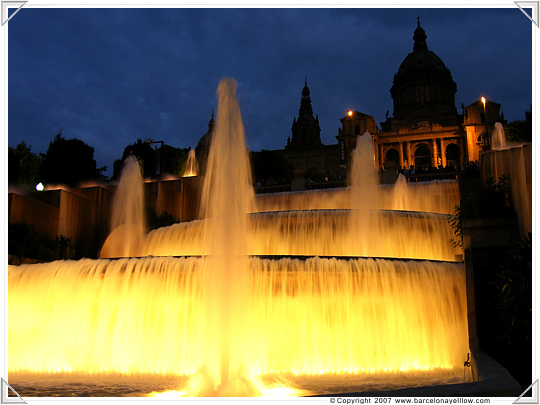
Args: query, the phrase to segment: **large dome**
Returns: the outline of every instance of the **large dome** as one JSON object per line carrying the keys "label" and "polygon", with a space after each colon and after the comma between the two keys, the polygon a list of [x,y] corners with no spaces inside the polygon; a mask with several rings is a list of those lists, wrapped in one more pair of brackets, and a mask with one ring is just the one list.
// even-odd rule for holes
{"label": "large dome", "polygon": [[442,75],[451,79],[451,74],[441,59],[433,52],[427,49],[420,50],[409,53],[400,66],[396,75],[394,78],[394,84],[396,80],[407,79],[414,75],[421,75],[423,76],[427,74],[438,75],[436,76]]}
{"label": "large dome", "polygon": [[[394,103],[394,119],[404,120],[403,124],[411,126],[421,119],[445,125],[452,123],[448,121],[448,113],[452,116],[456,113],[454,96],[457,90],[457,84],[453,81],[451,73],[439,56],[429,50],[426,42],[427,36],[418,19],[418,25],[414,32],[413,38],[414,42],[413,51],[406,56],[394,77],[393,85],[390,90]],[[415,118],[407,119],[413,112],[420,108],[425,111],[433,110],[438,112],[431,117],[415,114]]]}

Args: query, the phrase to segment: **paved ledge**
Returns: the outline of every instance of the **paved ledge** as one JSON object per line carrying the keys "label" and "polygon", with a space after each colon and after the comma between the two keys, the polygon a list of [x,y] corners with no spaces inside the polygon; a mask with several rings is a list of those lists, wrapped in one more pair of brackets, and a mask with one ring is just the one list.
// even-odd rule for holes
{"label": "paved ledge", "polygon": [[474,378],[479,378],[479,381],[468,383],[408,388],[390,391],[348,392],[339,394],[325,395],[320,395],[320,397],[506,397],[517,398],[522,394],[524,390],[518,382],[511,376],[507,370],[500,365],[491,357],[480,351],[475,351],[471,363]]}

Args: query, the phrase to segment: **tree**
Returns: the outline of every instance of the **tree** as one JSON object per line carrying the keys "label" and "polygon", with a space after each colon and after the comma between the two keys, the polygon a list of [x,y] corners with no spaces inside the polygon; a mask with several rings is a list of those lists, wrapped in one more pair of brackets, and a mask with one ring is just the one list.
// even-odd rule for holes
{"label": "tree", "polygon": [[164,145],[157,151],[163,160],[163,173],[171,174],[177,177],[181,177],[184,173],[185,165],[190,148],[175,148],[168,145]]}
{"label": "tree", "polygon": [[43,161],[42,174],[46,183],[57,184],[64,184],[71,187],[75,186],[82,181],[98,179],[99,171],[104,168],[96,169],[96,162],[93,157],[94,153],[94,148],[77,139],[64,139],[60,131],[50,143],[47,151],[43,156]]}
{"label": "tree", "polygon": [[27,145],[25,141],[21,141],[16,148],[8,147],[8,177],[11,184],[16,183],[22,185],[28,186],[33,188],[38,183],[43,180],[41,173],[42,160],[39,155],[31,152],[31,146]]}
{"label": "tree", "polygon": [[113,179],[117,179],[119,177],[123,162],[128,156],[132,155],[136,157],[143,166],[143,177],[150,177],[155,175],[157,167],[157,159],[156,152],[149,143],[144,142],[138,138],[136,142],[125,147],[121,160],[115,160],[113,167]]}
{"label": "tree", "polygon": [[509,123],[505,126],[505,132],[508,143],[532,142],[532,108],[525,112],[525,120],[519,120],[513,121]]}

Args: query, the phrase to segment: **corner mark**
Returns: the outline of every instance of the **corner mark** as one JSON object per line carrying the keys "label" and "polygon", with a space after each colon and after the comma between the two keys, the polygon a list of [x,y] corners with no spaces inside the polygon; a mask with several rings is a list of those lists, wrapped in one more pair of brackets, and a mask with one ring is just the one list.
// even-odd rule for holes
{"label": "corner mark", "polygon": [[[513,403],[514,404],[539,404],[539,389],[538,384],[539,380],[538,379],[530,385]],[[531,392],[532,397],[522,397],[530,390]]]}
{"label": "corner mark", "polygon": [[[525,15],[538,27],[539,27],[539,1],[514,1],[514,2]],[[525,8],[532,8],[532,11],[530,16],[524,9]]]}
{"label": "corner mark", "polygon": [[[0,388],[1,392],[0,404],[27,404],[19,394],[2,378],[1,379],[1,384]],[[17,397],[9,397],[9,390],[11,390],[15,395],[16,393]]]}
{"label": "corner mark", "polygon": [[[1,4],[1,24],[2,26],[8,22],[27,2],[28,1],[2,1]],[[18,6],[17,10],[10,15],[12,16],[9,16],[8,8],[12,8],[16,7]]]}

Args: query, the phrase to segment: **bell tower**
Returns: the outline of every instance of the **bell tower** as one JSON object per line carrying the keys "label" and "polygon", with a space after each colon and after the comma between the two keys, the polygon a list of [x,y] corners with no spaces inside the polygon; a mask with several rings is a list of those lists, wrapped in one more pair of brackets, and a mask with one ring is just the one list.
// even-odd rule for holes
{"label": "bell tower", "polygon": [[317,146],[322,145],[320,134],[320,127],[318,117],[313,117],[313,112],[310,95],[310,91],[307,85],[307,77],[305,80],[305,86],[303,87],[298,119],[294,118],[291,130],[292,130],[291,138],[288,139],[286,148],[294,148],[308,146]]}

